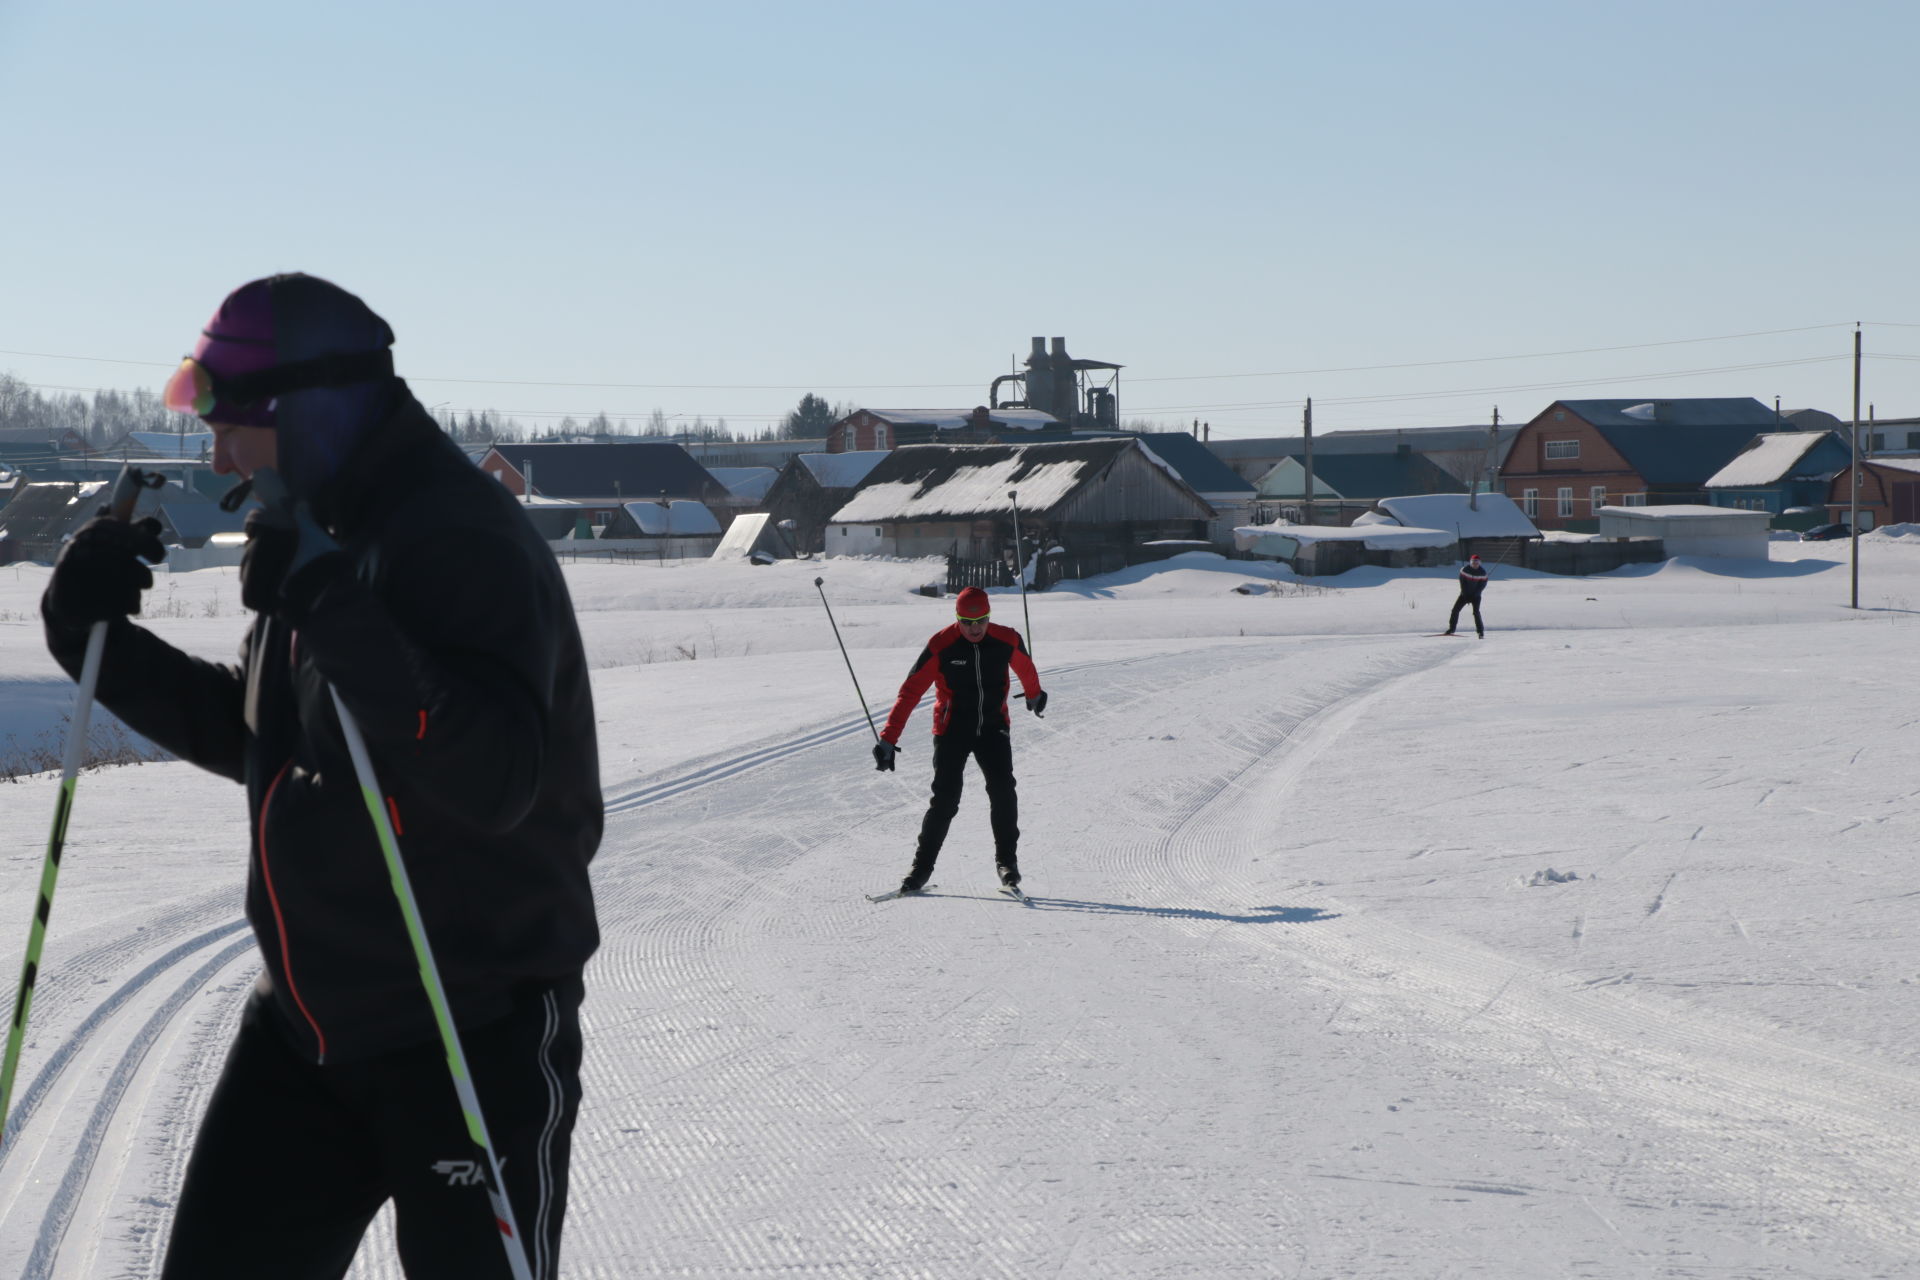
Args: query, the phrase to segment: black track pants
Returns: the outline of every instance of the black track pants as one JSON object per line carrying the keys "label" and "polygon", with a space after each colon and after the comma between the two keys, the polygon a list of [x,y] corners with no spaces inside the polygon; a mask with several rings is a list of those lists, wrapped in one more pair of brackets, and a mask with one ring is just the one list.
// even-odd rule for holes
{"label": "black track pants", "polygon": [[931,872],[959,806],[968,760],[977,760],[985,781],[997,862],[1017,869],[1018,805],[1009,731],[1003,726],[991,726],[979,737],[950,733],[934,738],[934,774],[929,808],[923,820],[912,873],[922,879]]}
{"label": "black track pants", "polygon": [[[360,1062],[316,1067],[292,1052],[257,996],[250,1003],[197,1136],[173,1226],[161,1280],[339,1280],[347,1271],[369,1222],[386,1200],[394,1201],[399,1255],[408,1280],[507,1280],[510,1270],[440,1043]],[[530,991],[499,1021],[461,1032],[464,1050],[534,1278],[556,1278],[567,1191],[570,1136],[580,1101],[580,981]]]}
{"label": "black track pants", "polygon": [[1484,635],[1484,629],[1481,616],[1479,595],[1462,592],[1453,605],[1448,627],[1449,632],[1456,630],[1460,614],[1463,608],[1470,605],[1477,634]]}

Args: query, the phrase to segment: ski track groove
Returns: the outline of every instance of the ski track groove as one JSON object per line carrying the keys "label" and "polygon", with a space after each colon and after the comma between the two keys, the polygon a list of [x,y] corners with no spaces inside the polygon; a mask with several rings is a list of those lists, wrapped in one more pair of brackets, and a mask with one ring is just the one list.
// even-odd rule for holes
{"label": "ski track groove", "polygon": [[149,1016],[128,1043],[102,1087],[37,1232],[35,1245],[22,1274],[22,1280],[51,1280],[60,1249],[98,1159],[107,1129],[115,1121],[119,1106],[133,1088],[149,1050],[167,1029],[169,1023],[224,967],[253,948],[254,940],[249,936],[225,946],[181,981]]}
{"label": "ski track groove", "polygon": [[[1019,1097],[1064,1100],[1019,1110],[1021,1137],[1038,1149],[1127,1150],[1139,1134],[1110,1115],[1141,1116],[1178,1091],[1178,1080],[1146,1069],[1126,1105],[1096,1107],[1073,1095],[1071,1077],[1090,1062],[1127,1054],[1125,1027],[1062,1032],[997,996],[1021,980],[1016,954],[970,978],[965,996],[924,1015],[945,1033],[920,1040],[881,1037],[822,1067],[797,1051],[818,1016],[894,1020],[899,992],[861,986],[855,1007],[789,1008],[777,992],[755,992],[722,971],[743,946],[780,945],[801,966],[812,951],[844,953],[850,935],[900,922],[883,914],[932,906],[914,900],[877,907],[850,899],[794,912],[792,899],[817,888],[805,882],[805,855],[856,835],[882,797],[891,840],[907,848],[923,796],[891,779],[824,791],[809,780],[778,782],[703,827],[702,871],[723,867],[742,892],[737,901],[670,902],[645,863],[610,869],[600,882],[610,918],[647,921],[644,933],[609,938],[597,962],[602,980],[646,1007],[633,1018],[656,1027],[647,1061],[589,1086],[592,1095],[649,1101],[600,1126],[655,1138],[642,1164],[659,1167],[669,1198],[641,1204],[638,1218],[656,1223],[653,1275],[843,1274],[1025,1276],[1046,1256],[1035,1224],[1051,1215],[1045,1190],[1006,1182],[1009,1172],[980,1161],[1002,1136],[991,1124],[978,1140],[972,1130],[1007,1069],[1019,1071]],[[1154,1248],[1191,1258],[1246,1253],[1252,1246],[1209,1209],[1195,1177],[1154,1218]],[[1071,689],[1073,670],[1150,667],[1158,677],[1122,686],[1121,708],[1147,703],[1192,677],[1195,661],[1217,668],[1211,678],[1235,681],[1244,655],[1219,649],[1055,670],[1048,683]],[[865,722],[853,720],[796,747],[714,761],[622,808],[619,824],[642,805],[702,803],[685,781],[717,781],[858,732]],[[850,1181],[829,1219],[777,1230],[782,1187],[799,1178]],[[933,943],[908,932],[893,963],[908,974],[943,961]],[[957,839],[940,865],[957,887],[982,874]],[[958,910],[1003,911],[1005,903],[959,887],[937,895]],[[729,1097],[746,1116],[672,1117],[714,1095]],[[728,1260],[722,1269],[668,1261],[702,1243]],[[852,1167],[892,1170],[878,1186],[844,1170],[848,1147],[872,1154]],[[581,1151],[582,1185],[600,1185],[601,1152]],[[607,1215],[583,1203],[579,1229],[597,1233]],[[671,1083],[697,1073],[703,1086],[693,1097],[677,1097]],[[950,1255],[954,1239],[985,1242],[980,1252]],[[1116,714],[1104,688],[1093,718]],[[1129,1263],[1124,1275],[1162,1274],[1149,1265]]]}
{"label": "ski track groove", "polygon": [[[1373,1022],[1374,1033],[1413,1037],[1435,1055],[1471,1064],[1488,1058],[1523,1070],[1544,1067],[1568,1080],[1578,1071],[1586,1093],[1562,1104],[1551,1121],[1577,1133],[1607,1123],[1581,1106],[1621,1099],[1656,1120],[1688,1154],[1647,1164],[1663,1194],[1700,1197],[1701,1166],[1711,1167],[1722,1193],[1737,1192],[1756,1228],[1765,1227],[1769,1206],[1788,1205],[1802,1220],[1826,1220],[1882,1249],[1910,1255],[1920,1244],[1920,1194],[1907,1175],[1920,1135],[1920,1080],[1895,1064],[1785,1038],[1616,985],[1527,969],[1473,944],[1421,935],[1298,893],[1299,902],[1338,916],[1325,928],[1241,932],[1259,950],[1285,950],[1317,960],[1342,994],[1341,1014]],[[1165,839],[1134,847],[1136,874],[1149,883],[1155,868],[1186,874],[1196,891],[1256,893],[1245,878],[1247,856],[1278,829],[1285,795],[1309,754],[1353,720],[1358,703],[1322,716],[1326,733],[1283,736],[1266,758],[1235,774],[1236,781],[1263,765],[1266,774],[1218,818],[1207,810],[1226,787],[1204,786],[1175,815]],[[1198,932],[1202,922],[1169,918],[1174,927]],[[1553,1105],[1537,1095],[1527,1106]]]}

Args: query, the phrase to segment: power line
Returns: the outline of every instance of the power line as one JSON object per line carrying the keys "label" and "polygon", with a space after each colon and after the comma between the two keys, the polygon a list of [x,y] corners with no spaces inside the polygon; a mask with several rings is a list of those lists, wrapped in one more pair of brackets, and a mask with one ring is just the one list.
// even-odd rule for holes
{"label": "power line", "polygon": [[[1380,371],[1573,356],[1755,338],[1851,327],[1856,322],[1840,322],[1763,331],[1566,350],[1365,365],[1219,374],[1143,376],[1129,377],[1128,382],[1202,381]],[[980,380],[935,384],[660,384],[617,382],[580,382],[443,377],[409,374],[409,381],[447,384],[578,388],[583,389],[819,391],[940,390],[977,387]],[[0,349],[0,355],[134,365],[172,369],[173,363]],[[1897,322],[1879,322],[1895,327],[1917,327]]]}

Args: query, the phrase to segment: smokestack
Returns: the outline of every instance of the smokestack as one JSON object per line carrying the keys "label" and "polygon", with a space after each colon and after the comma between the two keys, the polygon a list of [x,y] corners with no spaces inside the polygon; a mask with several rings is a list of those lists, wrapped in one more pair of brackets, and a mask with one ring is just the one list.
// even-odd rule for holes
{"label": "smokestack", "polygon": [[1078,386],[1071,359],[1066,350],[1064,337],[1056,336],[1052,338],[1052,353],[1050,359],[1052,370],[1052,402],[1047,407],[1063,425],[1074,426],[1078,415]]}
{"label": "smokestack", "polygon": [[1043,336],[1031,337],[1032,350],[1026,362],[1025,401],[1028,408],[1051,411],[1053,399],[1053,385],[1052,364],[1047,352],[1046,341]]}

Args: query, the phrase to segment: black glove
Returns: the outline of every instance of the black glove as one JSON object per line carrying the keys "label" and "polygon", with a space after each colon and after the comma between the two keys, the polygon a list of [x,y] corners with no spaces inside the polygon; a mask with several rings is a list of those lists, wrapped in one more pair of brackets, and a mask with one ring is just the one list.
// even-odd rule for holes
{"label": "black glove", "polygon": [[880,741],[873,746],[873,756],[875,760],[877,771],[894,771],[897,747],[893,744]]}
{"label": "black glove", "polygon": [[245,525],[247,540],[240,569],[243,605],[257,612],[282,612],[300,618],[345,563],[341,546],[319,524],[304,501],[295,502],[277,475],[264,467],[253,475],[254,492],[264,504],[248,515]]}
{"label": "black glove", "polygon": [[162,526],[152,516],[129,524],[102,513],[81,526],[59,553],[46,596],[46,609],[64,623],[83,626],[139,613],[141,592],[154,585],[149,564],[164,560],[165,548],[158,538]]}
{"label": "black glove", "polygon": [[1048,693],[1043,690],[1026,698],[1027,709],[1037,717],[1042,717],[1048,702]]}

